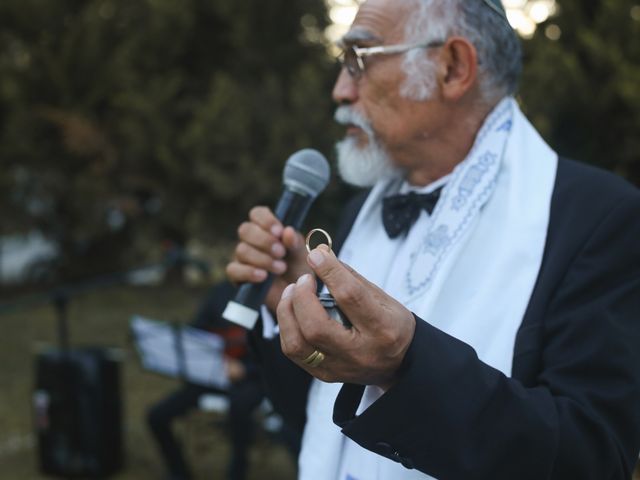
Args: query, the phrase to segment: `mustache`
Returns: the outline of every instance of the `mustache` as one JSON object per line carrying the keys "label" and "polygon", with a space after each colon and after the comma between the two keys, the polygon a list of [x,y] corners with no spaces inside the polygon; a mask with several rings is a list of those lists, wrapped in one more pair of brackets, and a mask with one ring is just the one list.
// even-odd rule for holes
{"label": "mustache", "polygon": [[374,138],[375,135],[372,127],[370,121],[347,105],[341,105],[335,110],[334,118],[336,122],[342,125],[354,125],[362,129],[370,138]]}

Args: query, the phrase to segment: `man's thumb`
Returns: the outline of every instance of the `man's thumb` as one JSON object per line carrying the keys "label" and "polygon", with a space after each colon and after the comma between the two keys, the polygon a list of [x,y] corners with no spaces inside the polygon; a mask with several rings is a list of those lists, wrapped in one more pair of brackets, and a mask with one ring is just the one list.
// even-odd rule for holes
{"label": "man's thumb", "polygon": [[349,280],[349,272],[328,247],[329,246],[323,244],[310,251],[307,260],[309,265],[330,291],[344,282]]}

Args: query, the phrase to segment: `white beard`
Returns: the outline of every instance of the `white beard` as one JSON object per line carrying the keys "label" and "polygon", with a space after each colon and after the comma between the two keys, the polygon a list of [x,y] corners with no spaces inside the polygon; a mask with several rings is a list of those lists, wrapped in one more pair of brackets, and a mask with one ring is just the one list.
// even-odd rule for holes
{"label": "white beard", "polygon": [[349,136],[336,144],[338,159],[338,168],[340,176],[345,182],[358,187],[369,187],[374,185],[377,181],[394,175],[398,173],[398,169],[392,165],[386,153],[376,143],[370,143],[363,147],[359,146],[357,139]]}
{"label": "white beard", "polygon": [[341,177],[345,182],[358,187],[371,187],[378,181],[398,174],[402,171],[393,165],[388,155],[377,141],[370,125],[367,121],[347,106],[340,106],[336,111],[335,119],[338,123],[356,125],[366,133],[369,142],[364,146],[358,145],[358,140],[353,137],[347,137],[336,144],[338,159],[338,170]]}

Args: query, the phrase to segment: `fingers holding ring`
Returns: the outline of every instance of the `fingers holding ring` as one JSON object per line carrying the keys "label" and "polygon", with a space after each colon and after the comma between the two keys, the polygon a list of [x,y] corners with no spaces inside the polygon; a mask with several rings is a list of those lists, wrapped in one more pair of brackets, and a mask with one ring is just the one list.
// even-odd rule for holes
{"label": "fingers holding ring", "polygon": [[311,367],[315,367],[321,364],[325,358],[325,354],[316,349],[316,350],[303,360],[303,363]]}
{"label": "fingers holding ring", "polygon": [[309,253],[312,251],[310,240],[315,233],[323,234],[326,240],[326,244],[331,251],[332,247],[332,240],[329,234],[325,230],[318,228],[313,228],[307,235],[305,241],[306,248]]}

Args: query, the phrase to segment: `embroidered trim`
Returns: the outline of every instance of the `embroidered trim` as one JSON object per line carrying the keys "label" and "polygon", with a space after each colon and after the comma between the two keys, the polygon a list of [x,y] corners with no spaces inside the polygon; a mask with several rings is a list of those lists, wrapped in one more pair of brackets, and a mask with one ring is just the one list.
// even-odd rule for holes
{"label": "embroidered trim", "polygon": [[[405,277],[406,289],[411,298],[424,294],[428,289],[435,275],[451,247],[459,241],[495,189],[497,177],[506,145],[507,139],[513,125],[513,107],[510,101],[504,101],[490,116],[479,133],[467,159],[455,168],[450,182],[444,187],[441,197],[432,215],[432,221],[419,248],[410,254],[410,266]],[[414,272],[417,265],[421,265],[420,272]]]}

